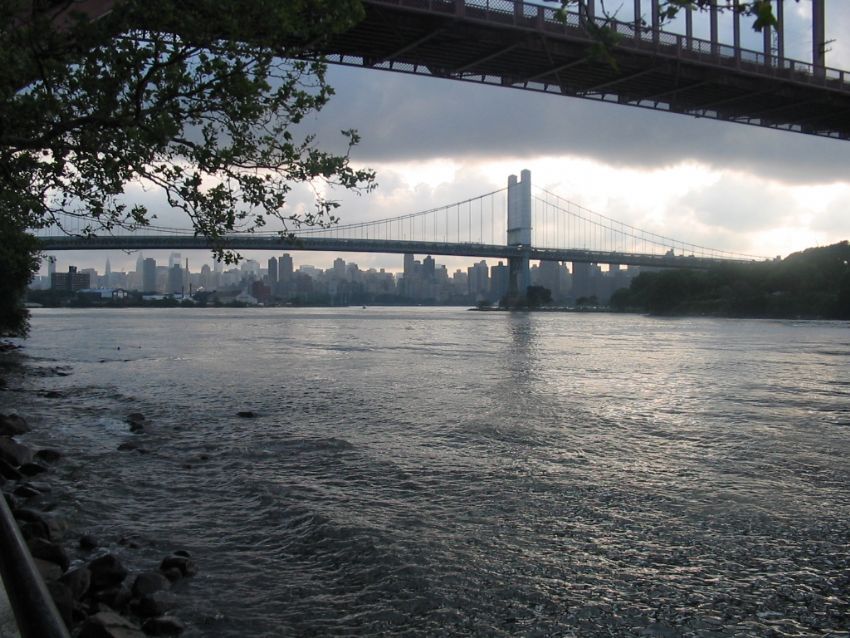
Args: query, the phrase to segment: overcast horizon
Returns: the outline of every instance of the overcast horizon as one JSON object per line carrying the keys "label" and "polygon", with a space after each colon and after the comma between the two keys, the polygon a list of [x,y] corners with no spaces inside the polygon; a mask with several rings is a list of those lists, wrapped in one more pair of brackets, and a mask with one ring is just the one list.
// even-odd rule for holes
{"label": "overcast horizon", "polygon": [[[336,93],[329,105],[306,125],[326,148],[341,144],[340,129],[356,128],[363,140],[351,155],[356,165],[376,169],[378,190],[362,197],[343,192],[335,195],[343,203],[337,214],[343,224],[401,215],[444,205],[505,187],[509,175],[530,169],[533,183],[594,211],[645,230],[711,248],[772,257],[850,238],[850,176],[850,143],[841,141],[592,101],[433,78],[332,66],[327,76]],[[850,70],[850,46],[837,34],[850,33],[850,5],[827,0],[827,65]],[[102,274],[107,257],[114,271],[135,269],[137,254],[118,251],[55,252],[61,271],[72,265],[95,268]],[[365,268],[401,269],[401,255],[291,252],[296,263],[327,268],[338,255]],[[136,189],[136,199],[157,212],[159,223],[185,225],[185,220],[164,209],[157,194]],[[788,24],[807,24],[810,2],[785,4]],[[812,48],[803,28],[786,40],[790,55]],[[181,251],[194,271],[212,260],[208,251]],[[310,205],[312,194],[307,187],[297,187],[289,200],[293,208]],[[473,258],[437,258],[451,270]],[[144,255],[166,262],[170,251],[146,251]],[[264,262],[273,254],[246,251],[243,256]],[[744,47],[754,35],[746,33]]]}

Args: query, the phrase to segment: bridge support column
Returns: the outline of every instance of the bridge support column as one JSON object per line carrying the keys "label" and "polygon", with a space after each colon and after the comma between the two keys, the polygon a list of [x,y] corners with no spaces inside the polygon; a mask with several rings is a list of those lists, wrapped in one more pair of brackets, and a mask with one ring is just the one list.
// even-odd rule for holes
{"label": "bridge support column", "polygon": [[525,294],[527,289],[531,284],[529,256],[531,245],[531,173],[527,170],[523,170],[519,181],[516,175],[509,176],[507,198],[507,245],[521,247],[525,255],[509,258],[509,295],[514,297]]}
{"label": "bridge support column", "polygon": [[824,0],[812,0],[812,30],[813,58],[812,62],[815,67],[815,75],[819,77],[824,76],[826,40],[825,33],[825,13]]}

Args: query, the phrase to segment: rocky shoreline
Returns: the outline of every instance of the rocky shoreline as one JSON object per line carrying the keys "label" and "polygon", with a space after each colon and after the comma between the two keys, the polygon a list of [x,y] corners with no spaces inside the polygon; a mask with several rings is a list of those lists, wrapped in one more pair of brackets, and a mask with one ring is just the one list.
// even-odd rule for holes
{"label": "rocky shoreline", "polygon": [[[171,590],[175,583],[197,574],[197,568],[189,552],[178,548],[149,569],[130,571],[115,552],[90,535],[69,528],[66,522],[52,512],[56,504],[51,501],[51,488],[43,479],[52,468],[63,462],[63,452],[50,448],[37,448],[27,443],[31,427],[23,413],[0,413],[0,485],[7,503],[62,619],[72,635],[82,638],[137,638],[145,636],[177,636],[184,631],[186,625],[176,616],[180,598]],[[148,421],[142,413],[128,414],[125,420],[130,432],[143,434]],[[144,448],[134,442],[126,442],[119,449],[143,452]],[[135,548],[132,540],[122,538],[118,542],[126,551]],[[1,356],[12,354],[15,348],[6,345]],[[48,391],[45,397],[59,399],[62,394]],[[5,379],[0,375],[0,389],[7,389]]]}

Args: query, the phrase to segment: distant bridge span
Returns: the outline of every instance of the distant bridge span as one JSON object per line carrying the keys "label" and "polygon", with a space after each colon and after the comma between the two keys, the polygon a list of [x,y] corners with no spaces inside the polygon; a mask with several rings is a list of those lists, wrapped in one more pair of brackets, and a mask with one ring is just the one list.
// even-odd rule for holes
{"label": "distant bridge span", "polygon": [[[308,237],[292,240],[281,237],[247,235],[227,237],[224,247],[235,250],[354,252],[400,254],[404,253],[506,259],[524,258],[536,260],[613,264],[632,266],[703,269],[722,264],[743,263],[742,260],[676,255],[661,255],[574,249],[539,248],[492,244],[386,240],[378,239],[347,239],[327,237]],[[66,236],[40,237],[41,249],[45,251],[86,250],[176,250],[209,249],[211,245],[207,238],[187,235],[170,236],[162,235],[133,235],[88,237]]]}

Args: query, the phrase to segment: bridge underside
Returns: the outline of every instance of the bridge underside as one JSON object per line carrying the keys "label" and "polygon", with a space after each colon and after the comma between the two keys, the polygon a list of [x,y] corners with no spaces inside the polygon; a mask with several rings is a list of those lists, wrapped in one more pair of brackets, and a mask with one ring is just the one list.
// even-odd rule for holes
{"label": "bridge underside", "polygon": [[[352,252],[398,254],[418,254],[505,259],[527,258],[532,260],[559,261],[652,267],[704,269],[723,264],[746,263],[741,261],[688,256],[657,255],[633,253],[609,252],[575,249],[543,249],[489,244],[349,239],[317,237],[300,238],[296,241],[278,237],[247,236],[228,238],[224,247],[235,250]],[[101,250],[208,250],[211,246],[205,238],[192,236],[110,236],[88,237],[64,236],[39,238],[42,251],[76,250],[80,251]]]}
{"label": "bridge underside", "polygon": [[554,9],[501,1],[482,6],[466,5],[463,0],[365,0],[366,18],[354,28],[314,48],[327,56],[330,62],[527,89],[843,139],[850,139],[850,74],[739,49],[686,36],[636,29],[631,23],[616,23],[618,41],[611,50],[613,61],[592,52],[597,41],[590,37],[576,14],[570,14],[566,25],[554,17]]}

